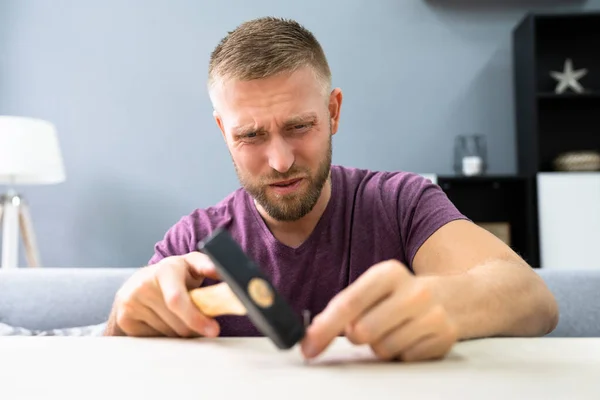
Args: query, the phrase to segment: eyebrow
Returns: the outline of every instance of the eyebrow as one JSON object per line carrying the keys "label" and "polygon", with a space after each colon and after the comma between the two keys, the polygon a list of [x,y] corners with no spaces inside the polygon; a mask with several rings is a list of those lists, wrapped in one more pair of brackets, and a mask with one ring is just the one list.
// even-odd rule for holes
{"label": "eyebrow", "polygon": [[[233,128],[233,135],[236,137],[241,136],[249,132],[258,130],[254,128],[254,124],[248,124],[239,126]],[[263,128],[258,128],[261,129]]]}
{"label": "eyebrow", "polygon": [[[287,126],[310,122],[316,123],[317,119],[317,114],[313,112],[308,112],[293,116],[289,118],[284,122],[284,126]],[[238,137],[250,132],[265,130],[260,126],[257,127],[253,124],[245,124],[247,125],[242,125],[232,128],[234,136]]]}
{"label": "eyebrow", "polygon": [[313,112],[309,112],[301,114],[292,117],[285,121],[284,125],[288,126],[291,125],[308,122],[316,122],[317,118],[317,114]]}

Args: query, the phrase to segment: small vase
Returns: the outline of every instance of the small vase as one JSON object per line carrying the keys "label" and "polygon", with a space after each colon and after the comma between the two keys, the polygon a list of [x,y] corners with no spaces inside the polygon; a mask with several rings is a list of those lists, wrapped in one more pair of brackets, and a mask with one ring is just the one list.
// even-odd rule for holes
{"label": "small vase", "polygon": [[480,134],[476,134],[472,135],[460,135],[456,137],[454,147],[454,170],[457,175],[472,176],[483,175],[487,170],[487,154],[485,136]]}

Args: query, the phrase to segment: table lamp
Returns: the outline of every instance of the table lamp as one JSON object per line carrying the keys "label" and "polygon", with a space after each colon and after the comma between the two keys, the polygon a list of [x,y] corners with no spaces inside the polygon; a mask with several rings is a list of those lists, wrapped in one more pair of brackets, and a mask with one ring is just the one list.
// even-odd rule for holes
{"label": "table lamp", "polygon": [[28,206],[15,189],[16,185],[53,184],[63,182],[65,178],[64,166],[55,127],[52,123],[38,119],[14,116],[0,116],[0,185],[8,185],[8,191],[0,197],[0,220],[2,224],[2,268],[18,268],[19,234],[20,229],[29,266],[34,267],[40,266],[39,255]]}

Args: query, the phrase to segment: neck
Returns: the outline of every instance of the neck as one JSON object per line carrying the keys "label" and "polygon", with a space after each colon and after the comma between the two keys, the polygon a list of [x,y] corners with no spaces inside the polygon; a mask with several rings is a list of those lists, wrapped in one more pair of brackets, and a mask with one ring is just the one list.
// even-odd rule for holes
{"label": "neck", "polygon": [[318,200],[313,208],[310,212],[300,219],[295,221],[278,221],[269,216],[263,208],[255,202],[256,207],[269,229],[276,238],[283,243],[291,247],[297,247],[304,242],[313,231],[324,212],[331,197],[332,186],[331,181],[331,173],[324,185]]}

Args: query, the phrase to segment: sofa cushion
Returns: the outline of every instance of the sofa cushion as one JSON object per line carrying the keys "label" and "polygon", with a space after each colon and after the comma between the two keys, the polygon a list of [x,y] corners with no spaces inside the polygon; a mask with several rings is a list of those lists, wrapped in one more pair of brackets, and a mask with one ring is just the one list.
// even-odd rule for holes
{"label": "sofa cushion", "polygon": [[541,268],[535,270],[544,280],[549,288],[553,293],[558,303],[560,316],[558,325],[554,331],[547,336],[554,337],[600,337],[600,270],[565,270],[545,269]]}
{"label": "sofa cushion", "polygon": [[106,328],[106,323],[89,326],[65,328],[61,329],[41,330],[34,330],[11,326],[4,323],[0,323],[0,336],[102,336]]}
{"label": "sofa cushion", "polygon": [[116,292],[125,281],[137,269],[125,268],[30,268],[0,269],[0,322],[10,326],[33,330],[49,330],[96,325],[105,322],[108,318]]}

